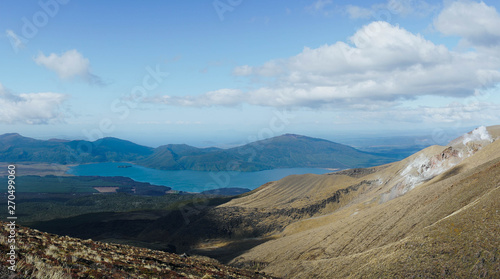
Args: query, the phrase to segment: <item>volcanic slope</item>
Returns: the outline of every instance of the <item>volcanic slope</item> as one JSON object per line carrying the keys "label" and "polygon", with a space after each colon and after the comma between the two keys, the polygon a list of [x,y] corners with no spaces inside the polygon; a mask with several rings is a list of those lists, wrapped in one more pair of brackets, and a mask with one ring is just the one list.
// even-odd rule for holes
{"label": "volcanic slope", "polygon": [[[124,245],[103,243],[88,239],[84,240],[65,236],[58,236],[23,227],[9,228],[8,223],[0,222],[1,227],[0,246],[2,253],[0,257],[2,264],[0,272],[0,278],[117,278],[263,278],[274,278],[252,271],[239,269],[223,265],[215,260],[206,257],[179,255],[153,250]],[[15,251],[11,248],[14,244],[6,238],[10,231],[16,231]],[[9,253],[13,251],[17,257],[9,264]]]}
{"label": "volcanic slope", "polygon": [[[255,216],[267,216],[254,220],[253,226],[269,229],[260,231],[260,235],[271,235],[273,239],[257,246],[232,260],[232,265],[258,268],[269,274],[285,278],[348,278],[383,277],[396,278],[417,276],[458,278],[500,277],[500,140],[500,126],[480,127],[451,142],[449,146],[431,146],[399,162],[368,169],[355,169],[327,175],[314,175],[292,176],[263,186],[242,197],[217,207],[221,210],[251,213]],[[283,227],[272,225],[281,222]]]}

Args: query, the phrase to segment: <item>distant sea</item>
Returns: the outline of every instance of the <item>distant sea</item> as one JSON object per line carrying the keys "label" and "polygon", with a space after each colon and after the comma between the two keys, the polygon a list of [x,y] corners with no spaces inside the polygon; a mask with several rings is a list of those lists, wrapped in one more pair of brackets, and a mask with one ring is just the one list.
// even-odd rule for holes
{"label": "distant sea", "polygon": [[124,176],[140,182],[148,182],[152,184],[170,187],[174,190],[190,192],[200,192],[208,190],[232,187],[254,189],[270,181],[275,181],[290,175],[305,174],[309,173],[318,174],[322,174],[332,172],[331,170],[314,168],[297,168],[277,169],[253,172],[243,172],[225,171],[215,172],[203,171],[181,170],[159,170],[126,163],[97,163],[80,165],[70,168],[68,174],[83,176]]}

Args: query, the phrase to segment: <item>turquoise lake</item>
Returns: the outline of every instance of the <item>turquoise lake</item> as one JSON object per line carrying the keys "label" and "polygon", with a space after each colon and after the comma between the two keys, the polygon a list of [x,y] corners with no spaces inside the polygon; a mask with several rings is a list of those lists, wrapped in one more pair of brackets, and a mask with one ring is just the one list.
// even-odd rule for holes
{"label": "turquoise lake", "polygon": [[[148,182],[155,185],[167,186],[179,191],[194,192],[200,192],[213,189],[232,187],[254,189],[265,183],[283,178],[289,175],[310,173],[317,174],[322,174],[332,172],[331,170],[312,168],[298,168],[278,169],[253,172],[241,172],[227,171],[215,172],[186,170],[170,171],[153,169],[131,164],[121,163],[98,163],[96,164],[90,164],[80,165],[70,168],[68,174],[83,176],[124,176],[140,182]],[[125,165],[130,167],[125,168],[118,168]]]}

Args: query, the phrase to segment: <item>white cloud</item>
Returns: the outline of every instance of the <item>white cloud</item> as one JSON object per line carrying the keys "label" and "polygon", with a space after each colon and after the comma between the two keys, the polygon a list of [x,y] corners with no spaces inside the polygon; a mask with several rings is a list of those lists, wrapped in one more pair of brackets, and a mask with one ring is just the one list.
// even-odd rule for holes
{"label": "white cloud", "polygon": [[318,0],[314,2],[310,7],[317,11],[323,10],[325,7],[332,4],[332,0]]}
{"label": "white cloud", "polygon": [[255,75],[267,77],[270,77],[278,75],[282,73],[281,61],[269,61],[258,67],[251,67],[247,65],[240,66],[236,67],[233,71],[233,75],[240,76],[246,76]]}
{"label": "white cloud", "polygon": [[481,102],[471,102],[467,103],[457,102],[453,102],[442,106],[427,106],[411,107],[401,106],[359,110],[347,110],[342,112],[342,117],[343,124],[360,125],[371,125],[383,123],[387,125],[399,123],[408,123],[414,126],[441,125],[444,127],[474,126],[480,123],[498,123],[500,116],[498,113],[500,105],[491,103]]}
{"label": "white cloud", "polygon": [[185,97],[173,96],[168,96],[168,95],[145,98],[143,102],[150,103],[156,103],[175,106],[198,107],[221,106],[235,106],[241,104],[244,100],[244,95],[241,90],[231,89],[219,89],[221,90],[211,91],[206,93],[199,96],[193,97],[189,96]]}
{"label": "white cloud", "polygon": [[451,51],[442,45],[437,45],[418,34],[414,34],[404,29],[385,22],[373,22],[359,29],[350,39],[350,43],[340,42],[315,48],[306,48],[298,55],[285,59],[269,61],[260,66],[243,65],[234,69],[234,75],[248,76],[256,89],[245,92],[238,89],[223,89],[198,96],[176,97],[166,96],[147,100],[147,102],[186,106],[234,106],[244,103],[261,106],[284,107],[327,107],[361,109],[367,106],[382,106],[393,105],[404,100],[410,100],[422,96],[470,97],[479,89],[491,88],[500,81],[500,60],[483,53],[475,52],[459,52]]}
{"label": "white cloud", "polygon": [[252,75],[253,70],[252,67],[251,67],[247,65],[242,65],[244,66],[239,66],[233,69],[233,75],[240,76],[247,76]]}
{"label": "white cloud", "polygon": [[500,43],[500,16],[494,7],[488,6],[483,2],[461,1],[453,2],[444,9],[434,21],[434,25],[437,30],[446,35],[459,36],[463,38],[465,43],[473,46],[484,47],[492,47],[497,48]]}
{"label": "white cloud", "polygon": [[369,7],[362,7],[353,5],[349,5],[345,6],[345,11],[350,18],[355,19],[365,19],[372,18],[377,19],[383,16],[387,16],[386,13],[390,16],[392,15],[407,16],[411,15],[420,17],[428,15],[438,10],[439,6],[435,4],[430,4],[423,0],[388,0],[387,2],[383,3],[374,4]]}
{"label": "white cloud", "polygon": [[425,1],[421,0],[388,0],[386,4],[386,8],[391,12],[395,14],[404,15],[414,14],[416,15],[423,16],[428,14],[436,10],[437,6],[429,4]]}
{"label": "white cloud", "polygon": [[47,92],[41,93],[25,93],[17,95],[8,92],[0,83],[0,107],[2,108],[0,111],[0,122],[8,124],[24,123],[27,124],[45,124],[57,122],[61,122],[63,117],[62,106],[63,102],[67,99],[66,95],[58,93]]}
{"label": "white cloud", "polygon": [[91,73],[90,63],[89,59],[85,58],[81,53],[74,49],[66,52],[60,55],[53,53],[46,57],[42,52],[34,59],[37,64],[45,67],[50,70],[56,72],[61,79],[72,79],[76,77],[82,78],[85,81],[92,84],[103,85],[102,80],[97,76]]}
{"label": "white cloud", "polygon": [[363,19],[367,19],[373,16],[373,11],[370,9],[365,8],[357,6],[351,5],[347,5],[346,7],[346,11],[350,18],[354,19],[363,18]]}
{"label": "white cloud", "polygon": [[25,47],[24,43],[22,41],[16,33],[12,30],[6,30],[6,34],[9,39],[9,40],[11,43],[11,45],[16,52],[20,49]]}
{"label": "white cloud", "polygon": [[312,4],[310,5],[305,7],[305,10],[309,12],[314,14],[319,13],[327,16],[328,15],[332,12],[334,11],[327,8],[332,5],[332,0],[317,0]]}

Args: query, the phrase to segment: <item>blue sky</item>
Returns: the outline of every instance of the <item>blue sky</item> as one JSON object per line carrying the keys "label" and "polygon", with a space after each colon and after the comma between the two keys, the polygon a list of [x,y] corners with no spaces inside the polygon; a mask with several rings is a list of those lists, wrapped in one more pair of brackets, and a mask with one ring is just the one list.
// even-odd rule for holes
{"label": "blue sky", "polygon": [[295,133],[334,139],[342,137],[429,134],[461,132],[474,126],[499,124],[500,86],[500,15],[497,1],[460,1],[428,2],[421,0],[353,1],[283,1],[218,0],[214,1],[101,1],[47,0],[18,2],[7,0],[0,3],[0,133],[15,132],[40,139],[61,138],[94,140],[100,137],[115,136],[151,146],[184,142],[199,146],[236,144],[285,133]]}

